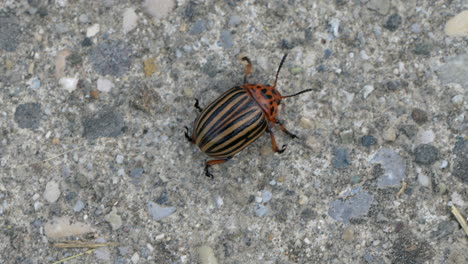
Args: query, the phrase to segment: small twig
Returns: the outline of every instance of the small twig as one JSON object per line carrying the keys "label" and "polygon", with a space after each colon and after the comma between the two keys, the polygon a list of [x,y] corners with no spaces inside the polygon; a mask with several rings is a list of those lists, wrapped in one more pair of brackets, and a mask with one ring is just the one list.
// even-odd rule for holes
{"label": "small twig", "polygon": [[69,260],[77,258],[86,254],[90,254],[96,250],[102,247],[109,246],[116,246],[120,244],[116,242],[98,243],[94,243],[79,241],[64,241],[62,242],[54,243],[54,247],[59,248],[92,248],[86,251],[63,259],[56,262],[51,263],[53,264],[57,264],[62,263]]}
{"label": "small twig", "polygon": [[62,263],[69,260],[74,259],[86,254],[90,254],[96,250],[98,249],[96,248],[92,249],[91,249],[81,253],[68,257],[52,263],[53,264],[57,264]]}
{"label": "small twig", "polygon": [[108,246],[116,246],[119,244],[116,242],[98,243],[94,243],[79,241],[64,241],[62,242],[54,243],[54,247],[61,248],[96,248]]}
{"label": "small twig", "polygon": [[455,206],[456,205],[451,205],[451,207],[450,208],[452,213],[455,217],[459,223],[462,227],[468,237],[468,225],[466,221],[459,211]]}
{"label": "small twig", "polygon": [[31,163],[19,165],[17,166],[9,167],[12,169],[16,169],[30,166],[35,165],[41,163],[42,163],[55,159],[64,155],[71,152],[76,151],[80,149],[87,147],[85,146],[80,146],[82,147],[75,148],[64,152],[55,156],[39,161]]}
{"label": "small twig", "polygon": [[400,195],[403,194],[403,193],[406,189],[408,184],[406,183],[408,182],[403,181],[402,184],[402,186],[396,195],[396,196],[398,199]]}

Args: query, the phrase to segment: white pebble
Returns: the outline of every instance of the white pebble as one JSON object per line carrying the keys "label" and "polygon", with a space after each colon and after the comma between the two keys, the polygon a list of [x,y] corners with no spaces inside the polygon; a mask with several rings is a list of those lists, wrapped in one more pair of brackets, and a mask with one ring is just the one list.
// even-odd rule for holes
{"label": "white pebble", "polygon": [[418,176],[418,181],[420,185],[425,187],[429,187],[431,182],[430,178],[426,175],[422,173],[419,173]]}
{"label": "white pebble", "polygon": [[124,34],[125,34],[133,30],[137,25],[138,20],[138,16],[135,12],[133,8],[128,8],[124,11],[123,16],[123,25],[122,29]]}
{"label": "white pebble", "polygon": [[216,196],[215,199],[216,205],[219,209],[222,205],[223,207],[224,202],[221,196]]}
{"label": "white pebble", "polygon": [[468,10],[465,10],[460,13],[454,17],[449,20],[446,24],[445,29],[445,33],[450,36],[459,37],[468,35]]}
{"label": "white pebble", "polygon": [[269,202],[272,198],[272,193],[270,191],[266,190],[262,190],[262,201],[265,203]]}
{"label": "white pebble", "polygon": [[60,192],[59,185],[57,182],[53,181],[49,181],[46,186],[45,188],[44,195],[43,195],[46,201],[50,202],[48,203],[53,203],[57,201],[60,195]]}
{"label": "white pebble", "polygon": [[374,91],[374,86],[372,85],[365,85],[362,89],[363,98],[366,99],[371,92],[372,94],[373,89]]}
{"label": "white pebble", "polygon": [[78,82],[78,78],[76,77],[62,77],[61,79],[60,77],[59,83],[65,91],[71,92],[75,90],[77,86]]}
{"label": "white pebble", "polygon": [[97,90],[103,92],[103,93],[107,93],[111,91],[111,90],[114,86],[114,85],[110,80],[102,78],[99,78],[97,81]]}
{"label": "white pebble", "polygon": [[447,168],[448,164],[448,161],[444,160],[442,160],[440,165],[440,169],[444,169]]}
{"label": "white pebble", "polygon": [[365,50],[361,50],[360,52],[360,56],[362,60],[368,60],[369,58],[369,57],[366,52]]}
{"label": "white pebble", "polygon": [[118,164],[122,164],[124,159],[125,158],[121,155],[117,155],[116,157],[116,161]]}
{"label": "white pebble", "polygon": [[175,5],[175,1],[173,0],[145,0],[143,4],[143,7],[147,13],[151,15],[155,20],[158,20],[164,18],[174,9]]}
{"label": "white pebble", "polygon": [[464,96],[460,94],[458,95],[457,95],[451,98],[451,102],[455,105],[461,105],[463,104]]}
{"label": "white pebble", "polygon": [[87,28],[86,36],[89,38],[95,36],[100,30],[100,25],[98,24],[93,24],[93,25]]}
{"label": "white pebble", "polygon": [[133,264],[137,264],[138,263],[140,258],[138,253],[134,253],[131,258],[131,260]]}
{"label": "white pebble", "polygon": [[417,137],[419,145],[420,144],[429,144],[435,141],[435,135],[433,131],[431,130],[424,130],[426,131],[422,131],[418,132]]}
{"label": "white pebble", "polygon": [[197,249],[199,258],[201,264],[217,264],[218,262],[215,256],[214,252],[212,248],[207,246],[202,246]]}

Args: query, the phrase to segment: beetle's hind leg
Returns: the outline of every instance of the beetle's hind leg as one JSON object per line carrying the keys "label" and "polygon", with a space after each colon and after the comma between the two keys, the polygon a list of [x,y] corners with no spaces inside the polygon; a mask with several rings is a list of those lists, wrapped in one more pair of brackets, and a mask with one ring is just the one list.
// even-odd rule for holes
{"label": "beetle's hind leg", "polygon": [[251,73],[252,69],[252,65],[251,60],[246,56],[241,57],[241,59],[242,64],[245,66],[244,82],[245,83],[247,83],[247,76]]}
{"label": "beetle's hind leg", "polygon": [[272,143],[272,149],[273,151],[278,153],[280,154],[284,152],[286,148],[286,145],[283,145],[281,149],[278,149],[278,147],[273,133],[271,129],[268,126],[267,131],[268,132],[269,132]]}
{"label": "beetle's hind leg", "polygon": [[189,135],[188,131],[189,133],[189,130],[187,126],[183,127],[187,130],[184,132],[184,134],[186,138],[190,143],[194,143],[193,138]]}
{"label": "beetle's hind leg", "polygon": [[212,179],[214,178],[213,174],[209,172],[209,167],[211,167],[213,165],[223,163],[227,161],[233,157],[226,157],[226,158],[214,160],[210,160],[205,163],[205,169],[204,167],[205,175],[208,177]]}
{"label": "beetle's hind leg", "polygon": [[281,130],[285,133],[292,138],[298,138],[298,136],[292,133],[285,128],[285,127],[279,120],[275,119],[274,122],[275,123],[279,125]]}
{"label": "beetle's hind leg", "polygon": [[199,103],[198,99],[195,98],[195,102],[194,107],[200,112],[204,111],[203,110],[199,105]]}

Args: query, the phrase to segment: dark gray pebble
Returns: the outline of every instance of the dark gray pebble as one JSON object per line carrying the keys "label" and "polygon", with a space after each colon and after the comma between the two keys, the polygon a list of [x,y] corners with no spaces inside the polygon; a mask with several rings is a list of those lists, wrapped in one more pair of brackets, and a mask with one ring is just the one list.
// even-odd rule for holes
{"label": "dark gray pebble", "polygon": [[332,165],[336,168],[342,169],[340,168],[345,168],[351,164],[348,154],[348,150],[344,148],[336,148],[333,152],[334,157],[332,161]]}
{"label": "dark gray pebble", "polygon": [[468,156],[466,153],[465,155],[461,155],[461,156],[456,158],[454,162],[453,168],[452,175],[458,178],[465,183],[468,184]]}
{"label": "dark gray pebble", "polygon": [[372,135],[366,135],[361,138],[361,144],[366,147],[369,147],[374,145],[378,142],[377,141]]}
{"label": "dark gray pebble", "polygon": [[195,22],[191,28],[188,33],[191,35],[196,35],[201,34],[204,30],[205,32],[206,27],[206,25],[205,27],[206,21],[204,20],[199,20]]}
{"label": "dark gray pebble", "polygon": [[419,43],[417,44],[416,44],[413,50],[413,52],[417,55],[422,55],[429,56],[433,47],[430,43]]}
{"label": "dark gray pebble", "polygon": [[412,118],[416,123],[420,125],[428,121],[428,117],[427,113],[423,110],[418,108],[414,108],[412,111],[411,116]]}
{"label": "dark gray pebble", "polygon": [[8,52],[16,51],[16,49],[20,42],[21,38],[21,28],[14,17],[0,15],[0,48]]}
{"label": "dark gray pebble", "polygon": [[41,108],[41,104],[37,103],[24,103],[26,104],[22,104],[17,107],[14,115],[14,119],[20,128],[36,129],[39,127],[41,119],[43,115],[42,109]]}
{"label": "dark gray pebble", "polygon": [[389,17],[384,26],[384,28],[385,28],[393,32],[394,31],[396,31],[401,24],[402,23],[402,19],[400,15],[396,13],[394,14],[393,14]]}
{"label": "dark gray pebble", "polygon": [[111,109],[98,112],[93,115],[88,117],[83,120],[84,133],[83,134],[84,137],[91,140],[96,139],[100,137],[116,137],[122,134],[125,126],[124,121],[121,114],[114,109]]}
{"label": "dark gray pebble", "polygon": [[131,56],[131,50],[126,42],[119,41],[107,41],[100,44],[90,52],[88,58],[93,67],[99,74],[103,75],[107,75],[120,76],[129,70],[132,62]]}
{"label": "dark gray pebble", "polygon": [[229,31],[224,30],[224,31],[221,32],[220,39],[221,46],[226,49],[229,49],[233,47],[234,45],[233,37]]}
{"label": "dark gray pebble", "polygon": [[415,162],[419,164],[429,165],[433,163],[437,160],[439,159],[439,150],[435,147],[431,145],[427,144],[422,144],[418,146],[417,146],[415,150],[414,149]]}
{"label": "dark gray pebble", "polygon": [[81,45],[84,47],[88,47],[93,45],[91,44],[93,44],[91,39],[87,37],[85,37],[81,43]]}

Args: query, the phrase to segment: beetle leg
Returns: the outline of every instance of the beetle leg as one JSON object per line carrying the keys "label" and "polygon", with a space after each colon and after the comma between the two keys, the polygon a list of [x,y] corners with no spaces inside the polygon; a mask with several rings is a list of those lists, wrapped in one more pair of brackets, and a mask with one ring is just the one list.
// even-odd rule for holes
{"label": "beetle leg", "polygon": [[210,160],[205,163],[205,170],[204,168],[205,174],[206,176],[213,179],[215,177],[209,171],[209,167],[211,167],[213,165],[223,163],[227,161],[233,157],[226,157],[228,158],[214,160]]}
{"label": "beetle leg", "polygon": [[286,145],[283,145],[281,149],[278,149],[276,141],[273,133],[271,129],[269,128],[267,128],[268,133],[269,132],[272,143],[272,146],[273,152],[276,152],[280,154],[283,153],[286,148]]}
{"label": "beetle leg", "polygon": [[195,98],[195,102],[194,107],[200,112],[204,111],[203,110],[199,105],[199,103],[198,99]]}
{"label": "beetle leg", "polygon": [[252,68],[252,64],[250,60],[247,56],[245,56],[241,58],[242,63],[245,65],[244,84],[245,83],[247,83],[247,77],[251,72]]}
{"label": "beetle leg", "polygon": [[274,122],[279,125],[281,130],[292,138],[298,138],[297,136],[286,129],[285,126],[278,120],[276,118]]}
{"label": "beetle leg", "polygon": [[186,130],[184,134],[188,141],[192,143],[193,143],[193,140],[191,136],[190,136],[188,132],[189,130],[187,126],[184,127]]}

